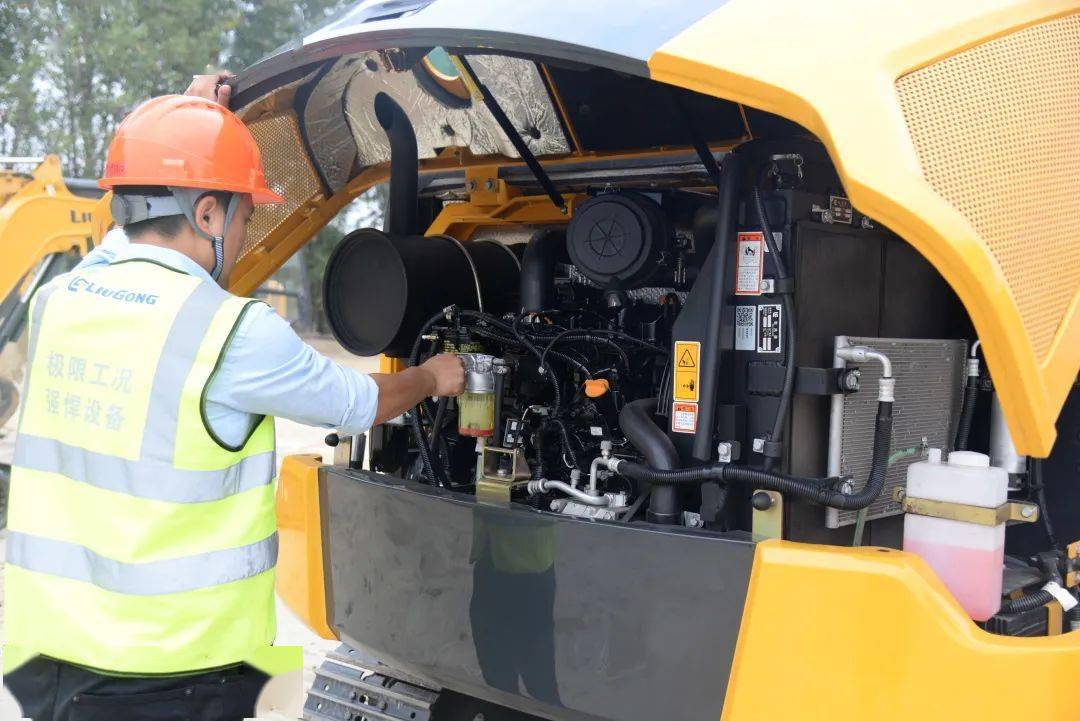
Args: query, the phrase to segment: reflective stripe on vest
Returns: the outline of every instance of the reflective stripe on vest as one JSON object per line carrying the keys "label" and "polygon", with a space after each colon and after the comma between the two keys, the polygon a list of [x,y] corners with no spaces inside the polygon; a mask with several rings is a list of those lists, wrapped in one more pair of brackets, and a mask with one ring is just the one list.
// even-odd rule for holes
{"label": "reflective stripe on vest", "polygon": [[12,473],[7,554],[6,625],[8,643],[74,663],[122,673],[181,673],[235,663],[259,654],[274,638],[273,571],[277,553],[272,482],[274,459],[272,419],[262,418],[241,448],[226,448],[204,424],[204,392],[250,300],[238,298],[189,275],[149,262],[127,262],[63,275],[39,291],[31,311],[27,380]]}

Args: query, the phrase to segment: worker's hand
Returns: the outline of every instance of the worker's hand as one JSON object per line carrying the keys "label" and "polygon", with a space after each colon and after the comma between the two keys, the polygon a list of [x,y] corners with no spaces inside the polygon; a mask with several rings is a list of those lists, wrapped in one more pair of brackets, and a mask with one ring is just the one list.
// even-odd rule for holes
{"label": "worker's hand", "polygon": [[232,90],[231,86],[223,84],[235,75],[225,69],[212,74],[193,75],[192,80],[184,95],[201,97],[218,103],[227,108],[229,104]]}
{"label": "worker's hand", "polygon": [[430,395],[442,397],[459,395],[464,391],[465,379],[465,371],[462,361],[457,355],[449,353],[442,353],[431,358],[419,366],[433,377],[434,381],[433,385],[434,390]]}

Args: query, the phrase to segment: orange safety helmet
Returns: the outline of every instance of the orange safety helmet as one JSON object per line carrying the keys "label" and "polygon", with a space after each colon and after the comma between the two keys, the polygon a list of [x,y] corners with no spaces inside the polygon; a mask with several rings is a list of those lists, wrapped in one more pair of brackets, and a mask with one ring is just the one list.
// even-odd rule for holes
{"label": "orange safety helmet", "polygon": [[104,175],[98,182],[100,188],[113,189],[125,186],[168,186],[249,194],[256,205],[283,202],[282,196],[270,189],[267,184],[257,143],[248,128],[231,111],[215,102],[195,96],[165,95],[148,100],[136,108],[121,122],[108,149]]}

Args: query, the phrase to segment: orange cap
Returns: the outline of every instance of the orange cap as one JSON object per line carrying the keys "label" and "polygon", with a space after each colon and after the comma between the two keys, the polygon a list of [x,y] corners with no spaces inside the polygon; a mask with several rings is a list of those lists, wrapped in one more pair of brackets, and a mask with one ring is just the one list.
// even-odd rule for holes
{"label": "orange cap", "polygon": [[606,394],[610,388],[610,384],[608,380],[603,378],[597,379],[589,379],[584,382],[584,388],[586,396],[590,398],[598,398]]}
{"label": "orange cap", "polygon": [[181,95],[165,95],[148,100],[131,112],[120,124],[108,149],[104,175],[98,182],[99,187],[110,189],[126,186],[172,186],[249,194],[255,204],[281,203],[283,198],[267,186],[258,146],[250,131],[236,115],[217,103],[203,98]]}

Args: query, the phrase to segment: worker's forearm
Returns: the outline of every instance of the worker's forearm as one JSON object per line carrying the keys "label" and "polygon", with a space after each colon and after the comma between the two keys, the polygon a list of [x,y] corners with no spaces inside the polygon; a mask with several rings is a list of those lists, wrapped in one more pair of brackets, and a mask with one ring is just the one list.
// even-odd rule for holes
{"label": "worker's forearm", "polygon": [[370,376],[379,388],[377,409],[375,419],[376,425],[401,414],[421,401],[425,397],[433,395],[436,389],[436,380],[432,373],[421,367],[411,367],[400,372],[391,374],[375,373]]}

